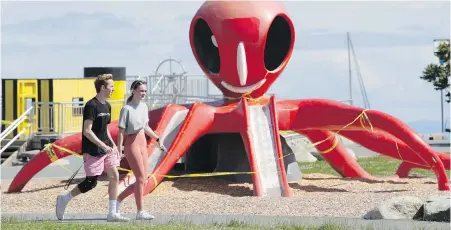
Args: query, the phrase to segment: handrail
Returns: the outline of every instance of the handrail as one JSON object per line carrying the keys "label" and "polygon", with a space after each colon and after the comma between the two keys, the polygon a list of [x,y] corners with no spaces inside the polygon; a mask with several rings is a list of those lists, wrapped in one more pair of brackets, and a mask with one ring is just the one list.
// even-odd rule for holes
{"label": "handrail", "polygon": [[7,136],[16,128],[20,125],[22,121],[26,119],[26,117],[22,117],[17,119],[0,134],[0,140],[2,140]]}
{"label": "handrail", "polygon": [[[35,107],[33,105],[29,108],[20,116],[14,121],[12,122],[10,126],[3,131],[0,135],[0,143],[14,130],[28,117],[30,122],[29,122],[27,126],[23,129],[10,140],[8,142],[5,146],[4,145],[0,151],[0,155],[1,154],[11,145],[22,135],[23,135],[25,131],[31,127],[32,127],[33,121],[33,112]],[[31,130],[29,134],[30,136],[31,134]]]}
{"label": "handrail", "polygon": [[27,129],[32,125],[30,124],[29,124],[25,127],[26,128],[22,130],[12,139],[0,150],[0,154],[4,152],[9,146],[23,134],[26,130]]}
{"label": "handrail", "polygon": [[32,106],[28,109],[20,116],[14,121],[12,122],[10,126],[3,131],[0,135],[0,141],[1,141],[7,136],[16,128],[21,124],[23,120],[25,120],[27,115],[31,112],[34,107]]}
{"label": "handrail", "polygon": [[159,85],[161,81],[164,77],[164,76],[162,73],[161,75],[157,82],[151,91],[151,94],[153,94],[153,93],[156,89],[158,85]]}

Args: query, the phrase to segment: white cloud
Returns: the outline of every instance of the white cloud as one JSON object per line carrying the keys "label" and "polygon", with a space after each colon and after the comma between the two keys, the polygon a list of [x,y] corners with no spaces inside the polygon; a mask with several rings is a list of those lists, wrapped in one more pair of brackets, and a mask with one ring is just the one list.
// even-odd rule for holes
{"label": "white cloud", "polygon": [[[348,69],[345,31],[350,31],[351,35],[361,33],[353,38],[354,46],[370,102],[373,108],[395,115],[405,121],[440,119],[439,95],[430,84],[418,78],[422,70],[429,62],[437,62],[432,54],[432,41],[430,37],[449,37],[449,2],[379,2],[287,2],[286,6],[296,27],[296,42],[304,47],[294,51],[291,61],[282,76],[278,79],[270,90],[281,98],[315,98],[348,99]],[[142,75],[151,74],[156,68],[159,62],[169,57],[180,59],[190,74],[201,74],[201,71],[193,57],[189,46],[188,35],[188,27],[191,19],[202,2],[163,2],[159,1],[135,2],[110,2],[97,2],[2,2],[2,23],[8,25],[50,17],[57,20],[72,11],[87,14],[110,13],[118,19],[131,24],[135,28],[124,28],[114,32],[106,32],[99,27],[94,28],[98,33],[74,31],[70,33],[53,30],[46,35],[32,34],[2,34],[3,49],[8,51],[2,58],[3,76],[14,77],[53,77],[57,76],[72,77],[83,75],[83,66],[126,66],[128,75]],[[403,36],[395,43],[405,45],[370,47],[359,45],[371,39],[377,36],[382,37],[397,35]],[[343,46],[320,50],[311,48],[323,45],[307,39],[313,34],[331,37],[321,40],[326,46],[339,40]],[[353,70],[353,94],[359,105],[362,105],[357,81]],[[104,41],[104,49],[85,48],[100,41]],[[95,37],[100,34],[109,36],[108,42]],[[32,51],[27,52],[28,46],[33,47]],[[449,107],[445,111],[449,117]],[[409,45],[415,39],[416,44]]]}
{"label": "white cloud", "polygon": [[413,31],[400,29],[407,27],[423,28],[432,30],[437,29],[443,31],[442,35],[449,35],[449,25],[446,32],[443,30],[449,22],[450,10],[450,1],[406,1],[402,2],[388,1],[360,1],[342,2],[338,1],[330,2],[321,1],[315,2],[290,2],[286,3],[288,11],[295,22],[298,29],[302,30],[313,29],[325,29],[331,32],[356,31],[368,31],[374,33],[402,33],[412,35]]}
{"label": "white cloud", "polygon": [[107,5],[105,1],[92,1],[74,2],[54,1],[44,2],[20,1],[18,2],[2,2],[3,12],[4,15],[2,19],[4,24],[11,24],[26,20],[36,20],[45,17],[59,17],[64,15],[68,12],[81,12],[85,13],[110,12],[121,18],[125,18],[138,25],[143,25],[150,29],[155,26],[159,26],[182,16],[193,16],[203,1],[169,1],[165,2],[159,1],[108,1]]}

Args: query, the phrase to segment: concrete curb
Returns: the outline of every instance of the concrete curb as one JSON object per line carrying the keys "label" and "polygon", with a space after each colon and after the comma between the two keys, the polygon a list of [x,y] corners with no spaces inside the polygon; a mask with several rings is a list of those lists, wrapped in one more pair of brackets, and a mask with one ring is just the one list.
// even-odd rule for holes
{"label": "concrete curb", "polygon": [[[433,230],[450,229],[450,223],[430,222],[425,222],[409,220],[367,220],[355,218],[327,217],[314,217],[292,216],[272,216],[250,215],[233,215],[199,214],[155,214],[155,219],[151,221],[131,221],[135,223],[150,224],[164,224],[173,223],[201,225],[218,224],[227,224],[231,222],[240,222],[245,224],[270,227],[280,225],[295,225],[318,226],[325,224],[335,224],[354,229],[358,227],[365,229],[370,225],[376,230],[381,229],[403,230],[408,229],[412,230],[417,229],[428,229]],[[102,224],[118,224],[106,222],[106,214],[92,213],[66,213],[64,221],[58,221],[54,213],[2,213],[2,218],[17,218],[21,220],[44,220],[71,223],[76,222],[80,222]],[[133,214],[124,214],[133,220],[136,216]]]}

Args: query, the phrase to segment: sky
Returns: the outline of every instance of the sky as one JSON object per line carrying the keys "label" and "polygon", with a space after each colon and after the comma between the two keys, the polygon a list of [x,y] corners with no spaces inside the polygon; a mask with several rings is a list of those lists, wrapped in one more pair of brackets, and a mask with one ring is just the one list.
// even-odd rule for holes
{"label": "sky", "polygon": [[[432,84],[419,78],[426,65],[439,62],[433,54],[433,39],[450,37],[450,1],[351,1],[347,2],[333,1],[290,1],[283,2],[294,24],[296,35],[295,48],[291,59],[283,73],[269,90],[280,99],[322,98],[344,100],[349,99],[348,66],[346,32],[350,33],[360,71],[371,107],[397,117],[420,132],[441,132],[440,92],[434,90]],[[123,66],[127,68],[127,75],[152,75],[159,62],[170,57],[181,61],[189,75],[203,75],[190,49],[188,34],[190,21],[203,1],[137,1],[133,2],[113,1],[70,2],[66,1],[38,2],[2,2],[1,71],[2,78],[41,78],[82,77],[84,66]],[[352,92],[356,106],[364,106],[354,63],[352,71],[353,79]],[[445,103],[445,119],[449,128],[450,105]]]}

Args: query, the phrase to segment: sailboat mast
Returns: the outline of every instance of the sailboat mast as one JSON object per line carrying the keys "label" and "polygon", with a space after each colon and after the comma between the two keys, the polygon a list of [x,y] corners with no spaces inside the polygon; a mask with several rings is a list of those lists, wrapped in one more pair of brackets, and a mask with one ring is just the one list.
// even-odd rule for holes
{"label": "sailboat mast", "polygon": [[349,80],[349,88],[350,104],[353,105],[352,92],[352,80],[351,63],[350,45],[350,41],[349,32],[347,32],[347,40],[348,58],[348,62]]}

